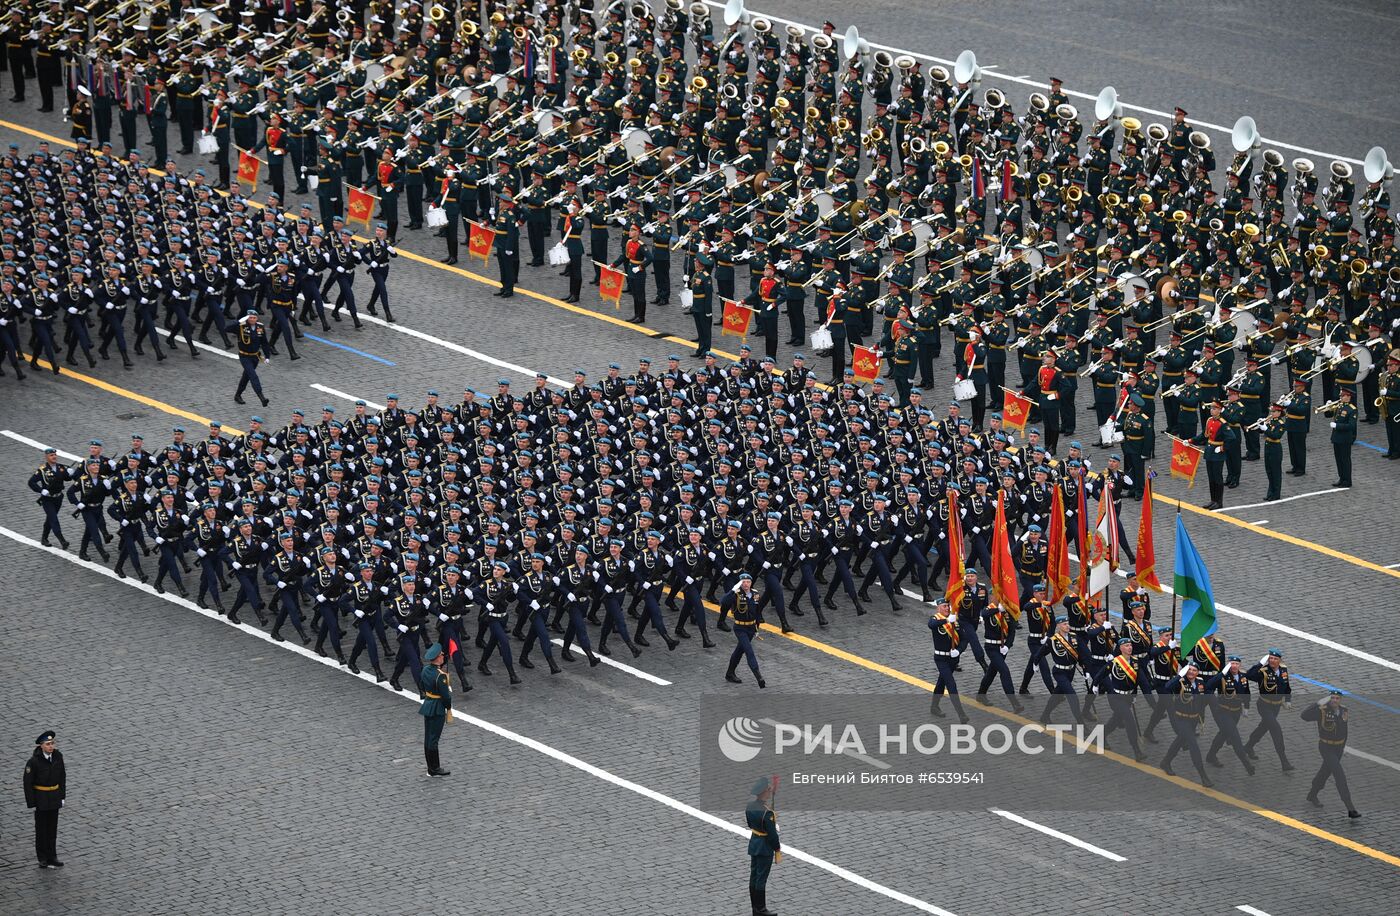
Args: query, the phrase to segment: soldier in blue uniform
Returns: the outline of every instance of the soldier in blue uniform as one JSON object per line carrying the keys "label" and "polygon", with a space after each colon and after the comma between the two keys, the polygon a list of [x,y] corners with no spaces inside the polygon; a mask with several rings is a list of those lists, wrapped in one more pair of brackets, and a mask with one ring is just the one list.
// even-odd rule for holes
{"label": "soldier in blue uniform", "polygon": [[1282,730],[1278,720],[1279,713],[1291,694],[1291,686],[1287,666],[1283,665],[1281,650],[1271,647],[1265,656],[1245,673],[1244,677],[1258,685],[1257,694],[1258,698],[1257,709],[1261,720],[1244,745],[1246,755],[1252,760],[1258,759],[1253,749],[1266,733],[1270,736],[1285,773],[1295,768],[1289,761],[1284,748]]}
{"label": "soldier in blue uniform", "polygon": [[260,360],[270,359],[271,347],[265,331],[259,322],[257,311],[248,310],[238,326],[238,357],[243,370],[234,398],[235,402],[239,404],[245,403],[242,396],[245,389],[250,385],[264,407],[268,406],[269,400],[264,394],[257,371]]}
{"label": "soldier in blue uniform", "polygon": [[759,598],[752,592],[753,578],[749,572],[740,573],[738,581],[722,601],[722,612],[733,616],[733,629],[737,645],[731,654],[725,678],[730,683],[742,683],[736,672],[740,659],[745,658],[760,688],[767,687],[761,673],[752,643],[757,633],[759,620]]}
{"label": "soldier in blue uniform", "polygon": [[755,783],[751,792],[755,799],[746,806],[745,819],[750,832],[748,851],[751,860],[749,886],[752,916],[775,916],[775,912],[768,909],[766,903],[766,885],[773,864],[781,859],[781,847],[775,813],[772,807],[773,785],[766,777]]}
{"label": "soldier in blue uniform", "polygon": [[941,699],[945,693],[949,694],[961,723],[966,724],[969,720],[961,704],[955,679],[956,660],[961,653],[959,646],[961,639],[958,619],[953,615],[950,602],[945,598],[940,598],[935,604],[935,614],[929,618],[928,625],[931,631],[934,647],[934,661],[939,674],[935,687],[931,707],[932,714],[941,719],[944,715],[941,709]]}
{"label": "soldier in blue uniform", "polygon": [[423,697],[418,714],[424,718],[424,751],[428,777],[444,777],[450,775],[450,771],[442,768],[438,748],[440,736],[445,725],[452,717],[452,704],[450,679],[445,669],[447,656],[440,645],[435,643],[428,648],[424,656],[424,664],[419,677],[419,686]]}
{"label": "soldier in blue uniform", "polygon": [[59,510],[62,504],[65,484],[68,479],[68,470],[58,462],[56,448],[45,448],[43,464],[28,479],[28,487],[39,496],[36,501],[44,511],[45,519],[41,535],[41,544],[49,547],[51,535],[56,538],[64,550],[68,549],[69,544],[62,534],[59,516]]}
{"label": "soldier in blue uniform", "polygon": [[1170,718],[1175,737],[1160,765],[1163,771],[1174,776],[1171,764],[1177,753],[1183,749],[1187,750],[1203,785],[1210,788],[1213,784],[1205,772],[1201,753],[1197,739],[1197,732],[1203,718],[1202,701],[1213,685],[1200,681],[1198,667],[1194,661],[1188,660],[1173,678],[1167,681],[1159,692],[1169,697]]}

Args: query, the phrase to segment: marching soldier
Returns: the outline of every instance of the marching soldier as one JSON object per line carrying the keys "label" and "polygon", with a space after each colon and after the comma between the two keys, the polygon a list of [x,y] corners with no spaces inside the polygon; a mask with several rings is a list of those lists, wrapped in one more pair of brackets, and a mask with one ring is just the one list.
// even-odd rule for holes
{"label": "marching soldier", "polygon": [[1334,779],[1339,796],[1346,807],[1349,818],[1356,819],[1361,816],[1354,806],[1349,790],[1349,785],[1341,763],[1349,736],[1349,710],[1341,704],[1342,691],[1334,690],[1314,704],[1305,708],[1300,716],[1305,721],[1316,722],[1318,731],[1318,746],[1322,761],[1319,771],[1312,781],[1307,799],[1313,806],[1322,807],[1318,794],[1330,779]]}

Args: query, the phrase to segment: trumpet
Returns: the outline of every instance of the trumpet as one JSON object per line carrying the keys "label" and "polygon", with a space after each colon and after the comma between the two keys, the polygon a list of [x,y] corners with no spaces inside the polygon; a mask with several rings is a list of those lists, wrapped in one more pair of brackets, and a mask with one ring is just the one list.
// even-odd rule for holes
{"label": "trumpet", "polygon": [[1326,415],[1330,415],[1336,411],[1343,403],[1341,399],[1337,399],[1316,407],[1314,413]]}

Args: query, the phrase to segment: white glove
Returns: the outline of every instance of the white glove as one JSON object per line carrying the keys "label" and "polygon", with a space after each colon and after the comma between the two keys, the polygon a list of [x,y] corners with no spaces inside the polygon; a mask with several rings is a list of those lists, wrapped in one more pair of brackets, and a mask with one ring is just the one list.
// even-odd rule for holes
{"label": "white glove", "polygon": [[1179,677],[1183,677],[1187,671],[1190,665],[1183,665],[1177,672]]}
{"label": "white glove", "polygon": [[737,594],[741,590],[742,586],[742,579],[740,582],[736,582],[735,586],[732,587],[731,592]]}
{"label": "white glove", "polygon": [[614,592],[614,588],[610,585],[604,584],[604,592],[610,594]]}
{"label": "white glove", "polygon": [[1091,692],[1094,694],[1099,694],[1101,689],[1097,686],[1091,686]]}
{"label": "white glove", "polygon": [[318,594],[315,599],[317,603],[324,603],[326,599],[324,595],[320,595]]}
{"label": "white glove", "polygon": [[157,535],[154,539],[158,545],[162,545],[165,541],[165,539]]}
{"label": "white glove", "polygon": [[1259,664],[1262,665],[1267,665],[1269,657],[1266,653],[1266,655],[1260,659]]}
{"label": "white glove", "polygon": [[397,630],[402,634],[406,634],[408,631],[408,627],[402,624],[397,626]]}
{"label": "white glove", "polygon": [[66,313],[74,315],[78,314],[78,308],[69,306]]}
{"label": "white glove", "polygon": [[438,615],[441,622],[447,622],[449,618],[448,615],[439,613],[441,614]]}
{"label": "white glove", "polygon": [[196,552],[198,557],[203,558],[207,556],[207,552],[202,548],[198,548]]}
{"label": "white glove", "polygon": [[907,543],[912,543],[913,539],[911,536],[906,534],[904,537],[904,541],[907,545]]}
{"label": "white glove", "polygon": [[286,589],[286,583],[281,581],[277,581],[277,589]]}
{"label": "white glove", "polygon": [[1008,654],[1008,647],[1004,645],[1000,647],[1000,653],[1004,656]]}
{"label": "white glove", "polygon": [[762,568],[766,570],[771,568],[771,563],[765,560],[762,564]]}
{"label": "white glove", "polygon": [[540,606],[538,600],[533,600],[530,605],[531,609],[536,611],[540,609]]}
{"label": "white glove", "polygon": [[231,561],[231,567],[235,570],[242,570],[242,564],[237,561]]}
{"label": "white glove", "polygon": [[576,595],[571,592],[566,593],[566,600],[571,603],[573,603],[577,601]]}
{"label": "white glove", "polygon": [[1337,428],[1337,424],[1334,420],[1333,422],[1329,423],[1329,427],[1333,429]]}
{"label": "white glove", "polygon": [[954,658],[960,657],[961,651],[955,648],[950,651],[950,656]]}
{"label": "white glove", "polygon": [[365,615],[362,610],[354,610],[354,616],[358,619],[362,619]]}
{"label": "white glove", "polygon": [[980,534],[982,529],[980,527],[974,526],[972,529],[975,535],[976,534]]}

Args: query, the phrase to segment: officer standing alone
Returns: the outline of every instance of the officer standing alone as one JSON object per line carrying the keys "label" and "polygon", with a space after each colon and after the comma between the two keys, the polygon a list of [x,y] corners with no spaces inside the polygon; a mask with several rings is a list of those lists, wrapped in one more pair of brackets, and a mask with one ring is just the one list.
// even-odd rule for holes
{"label": "officer standing alone", "polygon": [[425,652],[424,659],[425,664],[418,679],[423,698],[419,712],[424,718],[424,752],[428,775],[434,777],[446,777],[451,772],[441,767],[438,745],[443,728],[452,717],[450,678],[445,669],[447,656],[440,645],[434,644]]}
{"label": "officer standing alone", "polygon": [[64,863],[57,859],[56,844],[59,810],[64,806],[66,795],[66,774],[63,756],[56,748],[56,733],[50,729],[36,738],[34,751],[24,770],[24,787],[26,806],[34,810],[35,830],[35,848],[39,867],[48,869],[63,867]]}
{"label": "officer standing alone", "polygon": [[758,780],[750,793],[756,797],[746,807],[745,815],[746,823],[750,830],[748,852],[751,861],[749,891],[753,916],[776,916],[766,905],[766,884],[773,864],[781,859],[781,849],[775,813],[772,807],[773,785],[767,778]]}

